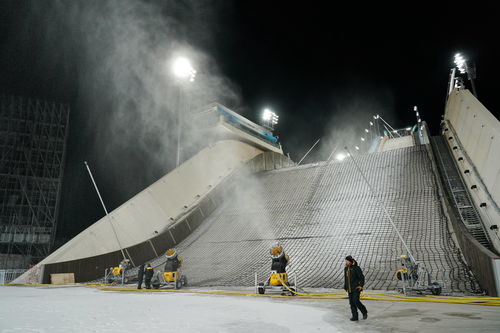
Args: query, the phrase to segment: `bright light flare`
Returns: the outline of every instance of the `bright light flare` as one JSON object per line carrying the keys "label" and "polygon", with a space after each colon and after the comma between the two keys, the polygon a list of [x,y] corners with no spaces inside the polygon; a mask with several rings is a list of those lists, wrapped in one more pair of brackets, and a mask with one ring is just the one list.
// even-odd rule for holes
{"label": "bright light flare", "polygon": [[370,121],[369,123],[371,127],[372,126],[374,125],[373,122]]}
{"label": "bright light flare", "polygon": [[358,150],[360,149],[359,146],[355,146],[355,149]]}
{"label": "bright light flare", "polygon": [[280,117],[273,112],[269,109],[267,108],[263,110],[262,119],[265,121],[269,122],[273,125],[277,125],[279,118]]}
{"label": "bright light flare", "polygon": [[348,156],[344,155],[346,154],[340,153],[335,156],[336,160],[341,161],[342,161]]}
{"label": "bright light flare", "polygon": [[172,66],[172,70],[175,76],[182,79],[189,79],[190,82],[193,82],[195,78],[197,72],[192,66],[191,62],[185,57],[180,57],[175,59]]}
{"label": "bright light flare", "polygon": [[264,109],[262,119],[266,121],[267,121],[271,120],[272,116],[272,111],[271,111],[268,109]]}
{"label": "bright light flare", "polygon": [[361,141],[363,141],[364,143],[365,139],[364,137],[363,137],[361,137]]}
{"label": "bright light flare", "polygon": [[456,53],[454,57],[454,62],[461,74],[467,73],[466,72],[466,61],[464,57],[459,53]]}

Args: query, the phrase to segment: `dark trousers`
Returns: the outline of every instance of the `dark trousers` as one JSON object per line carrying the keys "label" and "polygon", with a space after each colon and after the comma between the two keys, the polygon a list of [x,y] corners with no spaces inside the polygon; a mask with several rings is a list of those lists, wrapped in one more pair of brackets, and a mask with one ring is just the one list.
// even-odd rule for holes
{"label": "dark trousers", "polygon": [[348,294],[349,296],[349,303],[351,308],[352,316],[353,318],[357,319],[358,317],[358,309],[360,310],[362,314],[366,314],[367,310],[365,306],[361,303],[360,298],[360,293],[359,289]]}
{"label": "dark trousers", "polygon": [[138,289],[141,289],[142,287],[143,280],[141,277],[138,281]]}
{"label": "dark trousers", "polygon": [[146,278],[145,281],[146,290],[147,289],[151,289],[151,279]]}

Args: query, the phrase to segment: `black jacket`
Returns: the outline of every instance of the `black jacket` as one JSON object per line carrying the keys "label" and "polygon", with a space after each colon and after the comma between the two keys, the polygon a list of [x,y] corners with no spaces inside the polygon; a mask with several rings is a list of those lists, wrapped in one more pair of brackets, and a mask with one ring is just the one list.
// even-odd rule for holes
{"label": "black jacket", "polygon": [[144,275],[146,280],[151,280],[154,274],[154,270],[151,266],[150,269],[148,269],[149,267],[145,269],[145,271]]}
{"label": "black jacket", "polygon": [[144,272],[145,265],[143,264],[139,267],[138,272],[138,279],[142,281],[143,280]]}
{"label": "black jacket", "polygon": [[361,269],[358,265],[356,261],[354,261],[354,263],[349,266],[346,266],[344,270],[344,279],[345,277],[344,290],[345,290],[350,293],[351,292],[356,291],[356,287],[360,286],[363,287],[365,282],[365,279],[363,273]]}

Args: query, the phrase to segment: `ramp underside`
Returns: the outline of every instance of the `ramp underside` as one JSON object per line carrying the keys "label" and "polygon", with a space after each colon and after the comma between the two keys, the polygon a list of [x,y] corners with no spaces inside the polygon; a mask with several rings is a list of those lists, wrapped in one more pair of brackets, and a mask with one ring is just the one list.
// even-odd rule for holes
{"label": "ramp underside", "polygon": [[[396,289],[395,271],[400,267],[399,256],[406,252],[386,216],[352,162],[347,159],[342,162],[326,163],[267,172],[256,175],[243,175],[228,185],[225,203],[212,213],[210,217],[178,247],[184,259],[184,270],[191,285],[241,286],[254,284],[254,275],[257,271],[260,280],[266,279],[270,269],[269,247],[278,240],[292,259],[287,270],[292,276],[296,274],[299,286],[341,288],[343,284],[343,257],[351,255],[358,260],[365,273],[367,287],[371,289]],[[385,205],[416,259],[425,263],[435,277],[440,279],[443,272],[448,288],[454,291],[472,291],[476,286],[448,232],[446,219],[443,214],[432,166],[425,147],[419,146],[356,157],[357,161],[375,190],[378,197]],[[160,256],[154,264],[160,266],[164,260]]]}

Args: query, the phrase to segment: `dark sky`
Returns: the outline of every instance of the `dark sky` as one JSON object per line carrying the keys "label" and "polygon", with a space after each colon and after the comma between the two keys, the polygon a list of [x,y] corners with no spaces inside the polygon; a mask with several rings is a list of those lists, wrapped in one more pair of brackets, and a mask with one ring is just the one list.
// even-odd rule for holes
{"label": "dark sky", "polygon": [[[328,137],[335,128],[335,119],[348,120],[360,128],[369,122],[372,110],[377,110],[397,128],[415,123],[413,105],[418,105],[422,117],[436,134],[444,105],[449,72],[454,54],[460,51],[477,64],[477,83],[479,99],[498,117],[500,104],[495,91],[496,68],[500,55],[498,45],[496,7],[493,1],[459,6],[455,2],[403,3],[399,6],[382,5],[379,1],[368,5],[356,1],[353,5],[340,5],[333,1],[299,2],[300,6],[291,1],[135,1],[139,9],[142,3],[154,4],[169,21],[169,27],[180,35],[185,42],[209,55],[217,65],[222,75],[231,81],[241,98],[242,113],[255,120],[263,107],[270,107],[281,116],[276,133],[281,139],[285,149],[296,161],[316,139]],[[96,105],[107,105],[107,99],[98,93],[92,104],[83,102],[82,81],[75,79],[84,75],[88,52],[84,47],[85,29],[71,24],[85,1],[66,1],[78,5],[67,13],[65,25],[50,25],[60,21],[52,9],[65,1],[13,1],[0,1],[0,93],[20,95],[69,103],[72,109],[68,154],[58,234],[59,244],[99,219],[103,213],[83,167],[82,160],[94,161],[96,178],[110,209],[115,208],[172,168],[171,162],[144,177],[140,171],[148,161],[148,155],[135,146],[114,158],[133,160],[134,168],[107,164],[106,159],[97,158],[92,144],[100,134],[91,130],[104,119],[88,111]],[[355,108],[366,108],[364,117],[345,118]],[[125,188],[120,186],[128,180],[114,176],[114,172],[134,178],[133,184]],[[90,1],[95,7],[105,3],[118,6],[132,2]],[[309,160],[325,158],[320,149]],[[47,47],[48,34],[59,36]],[[96,20],[106,20],[105,10]],[[66,35],[64,29],[73,32]]]}

